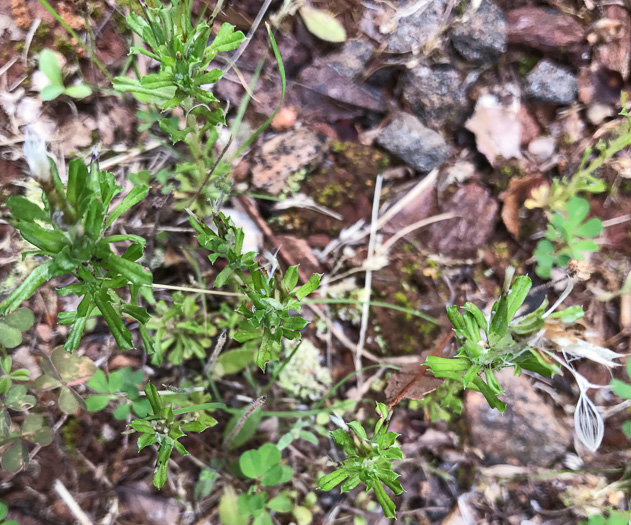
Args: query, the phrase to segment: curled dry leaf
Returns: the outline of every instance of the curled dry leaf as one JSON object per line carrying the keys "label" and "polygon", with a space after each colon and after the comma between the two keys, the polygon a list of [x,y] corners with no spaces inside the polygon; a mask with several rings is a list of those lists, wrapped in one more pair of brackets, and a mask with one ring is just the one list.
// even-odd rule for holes
{"label": "curled dry leaf", "polygon": [[537,174],[519,178],[514,178],[509,181],[508,188],[500,194],[500,198],[503,202],[501,214],[502,220],[510,234],[518,240],[521,227],[521,213],[523,209],[524,202],[529,198],[531,198],[534,190],[543,186],[549,187],[549,184],[542,175]]}

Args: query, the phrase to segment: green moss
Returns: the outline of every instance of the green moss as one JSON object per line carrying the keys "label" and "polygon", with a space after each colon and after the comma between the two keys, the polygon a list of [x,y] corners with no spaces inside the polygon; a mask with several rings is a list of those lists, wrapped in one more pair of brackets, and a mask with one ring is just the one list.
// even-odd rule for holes
{"label": "green moss", "polygon": [[35,39],[39,40],[43,39],[49,35],[51,31],[51,25],[50,23],[46,21],[42,21],[39,26],[35,32],[34,37]]}
{"label": "green moss", "polygon": [[75,53],[75,47],[72,43],[71,40],[65,37],[61,34],[56,34],[53,45],[55,49],[65,56],[71,55]]}
{"label": "green moss", "polygon": [[328,207],[335,208],[341,206],[342,202],[343,189],[340,184],[335,183],[331,183],[315,196],[315,199],[318,203]]}

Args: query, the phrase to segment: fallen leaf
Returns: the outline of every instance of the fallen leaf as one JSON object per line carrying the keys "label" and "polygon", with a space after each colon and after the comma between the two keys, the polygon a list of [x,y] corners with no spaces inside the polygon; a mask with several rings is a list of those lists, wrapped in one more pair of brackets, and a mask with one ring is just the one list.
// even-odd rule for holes
{"label": "fallen leaf", "polygon": [[315,36],[325,41],[335,43],[340,43],[346,41],[346,32],[342,24],[330,12],[314,8],[304,4],[299,11],[302,18],[308,30]]}
{"label": "fallen leaf", "polygon": [[541,174],[518,178],[512,178],[509,182],[508,188],[500,194],[500,198],[503,202],[501,214],[502,219],[508,231],[518,240],[521,226],[520,212],[526,199],[530,198],[534,189],[543,186],[549,186],[549,184]]}

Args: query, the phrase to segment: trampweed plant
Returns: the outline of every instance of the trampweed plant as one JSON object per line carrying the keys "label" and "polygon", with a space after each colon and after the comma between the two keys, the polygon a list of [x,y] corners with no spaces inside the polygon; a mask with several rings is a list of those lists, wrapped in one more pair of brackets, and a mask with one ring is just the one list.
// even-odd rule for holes
{"label": "trampweed plant", "polygon": [[[513,271],[508,271],[502,295],[492,308],[490,319],[474,304],[466,303],[461,314],[456,306],[449,307],[447,314],[453,326],[458,345],[456,356],[452,358],[429,356],[426,363],[436,377],[441,377],[460,382],[462,386],[482,393],[491,407],[503,412],[507,405],[497,397],[504,392],[494,373],[506,367],[513,367],[516,374],[520,374],[522,369],[529,370],[544,376],[551,376],[560,372],[563,367],[572,374],[576,380],[580,391],[579,400],[575,413],[575,427],[579,438],[592,451],[597,449],[602,439],[604,430],[602,417],[587,396],[587,390],[598,386],[590,383],[572,367],[571,361],[578,358],[587,358],[609,367],[617,366],[614,360],[621,356],[611,350],[593,345],[570,334],[571,326],[584,315],[582,307],[573,306],[561,311],[554,311],[571,290],[572,280],[561,298],[549,309],[547,299],[533,312],[521,316],[517,315],[527,296],[532,284],[528,276],[520,276],[512,283]],[[557,356],[557,352],[565,356],[565,361]]]}
{"label": "trampweed plant", "polygon": [[114,86],[118,91],[131,92],[141,101],[152,100],[164,111],[181,105],[186,115],[186,126],[180,130],[176,120],[166,118],[160,119],[160,128],[171,136],[173,143],[186,142],[191,154],[192,160],[179,165],[176,170],[181,176],[179,181],[182,186],[179,191],[193,196],[193,201],[188,206],[193,209],[196,205],[203,211],[208,209],[208,198],[218,198],[221,192],[217,181],[230,173],[230,165],[215,157],[214,146],[218,138],[218,125],[225,125],[225,112],[214,95],[204,87],[220,80],[224,73],[221,69],[207,69],[218,54],[236,49],[246,37],[229,24],[224,24],[208,46],[213,24],[203,20],[192,25],[192,2],[185,0],[172,0],[171,6],[148,7],[141,1],[144,18],[132,13],[127,17],[127,24],[149,48],[135,46],[130,49],[131,53],[147,55],[160,63],[159,73],[145,75],[139,81],[122,76],[115,79]]}
{"label": "trampweed plant", "polygon": [[[88,167],[78,158],[69,163],[67,186],[62,183],[55,163],[47,157],[45,143],[31,134],[25,142],[25,154],[33,175],[42,187],[42,206],[22,196],[11,196],[6,203],[11,213],[11,221],[23,238],[39,249],[34,254],[48,257],[0,305],[0,315],[15,310],[43,284],[52,278],[64,275],[74,276],[78,282],[59,289],[58,293],[63,296],[73,294],[80,296],[81,300],[76,312],[67,312],[60,315],[61,323],[73,325],[64,347],[70,352],[77,348],[88,318],[98,314],[103,316],[120,348],[130,350],[133,346],[132,335],[121,318],[132,317],[140,323],[140,332],[147,348],[152,348],[145,325],[149,318],[147,311],[138,305],[139,287],[152,284],[152,275],[136,262],[143,254],[145,240],[137,235],[106,235],[107,231],[117,218],[143,199],[148,190],[147,186],[135,186],[112,211],[107,210],[113,198],[123,189],[116,185],[113,174],[99,169],[96,157]],[[118,256],[112,248],[112,243],[130,243],[122,255]],[[132,300],[126,302],[115,291],[127,287]]]}
{"label": "trampweed plant", "polygon": [[388,487],[394,494],[399,495],[404,491],[400,482],[396,479],[400,476],[394,472],[392,462],[403,459],[401,449],[396,446],[398,434],[388,431],[388,424],[391,414],[383,403],[376,403],[376,410],[378,419],[375,425],[372,438],[368,438],[366,431],[359,421],[355,421],[344,424],[342,420],[343,427],[332,432],[331,435],[337,446],[341,448],[347,457],[335,471],[321,478],[319,484],[318,489],[329,491],[341,483],[341,492],[349,492],[363,482],[366,486],[368,491],[373,490],[377,499],[383,510],[385,516],[389,518],[395,518],[395,504],[385,490],[384,486]]}

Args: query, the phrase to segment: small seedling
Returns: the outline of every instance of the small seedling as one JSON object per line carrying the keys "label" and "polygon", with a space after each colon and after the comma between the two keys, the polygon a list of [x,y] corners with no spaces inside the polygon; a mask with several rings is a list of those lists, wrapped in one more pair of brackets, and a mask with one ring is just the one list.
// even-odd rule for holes
{"label": "small seedling", "polygon": [[[25,153],[32,173],[43,188],[42,201],[43,207],[25,197],[14,195],[9,198],[6,204],[11,213],[12,223],[24,238],[39,250],[32,252],[49,258],[35,269],[0,305],[0,315],[13,311],[42,285],[54,277],[70,274],[79,281],[61,288],[58,292],[62,296],[76,294],[82,298],[76,311],[59,314],[60,322],[73,325],[64,347],[70,352],[77,348],[88,318],[99,314],[103,316],[120,348],[130,350],[133,346],[132,335],[124,325],[123,318],[134,317],[140,324],[140,332],[147,349],[151,351],[151,343],[144,325],[150,317],[145,309],[137,305],[140,286],[152,284],[152,275],[136,262],[142,255],[145,243],[144,238],[129,234],[106,236],[106,232],[117,218],[143,199],[148,190],[148,186],[135,186],[112,211],[108,211],[112,198],[123,190],[115,182],[113,174],[99,169],[96,157],[88,167],[80,158],[70,161],[67,186],[62,183],[55,164],[46,154],[45,142],[31,134],[25,142]],[[120,257],[113,251],[111,244],[124,242],[131,243]],[[124,301],[114,290],[127,287],[131,290],[131,302]]]}
{"label": "small seedling", "polygon": [[341,492],[348,492],[352,490],[362,482],[366,484],[368,491],[374,490],[377,500],[381,506],[386,517],[395,518],[395,504],[385,490],[384,485],[397,495],[401,494],[404,490],[397,478],[400,476],[392,470],[392,461],[403,459],[401,449],[396,446],[396,441],[399,434],[387,431],[390,415],[385,404],[377,403],[376,410],[379,418],[376,422],[372,438],[368,439],[365,429],[358,421],[349,422],[345,429],[334,430],[331,435],[337,446],[342,448],[348,459],[341,463],[340,468],[320,479],[318,489],[329,491],[341,483]]}
{"label": "small seedling", "polygon": [[92,89],[86,84],[77,84],[66,87],[63,82],[62,74],[57,55],[52,50],[44,49],[39,56],[39,69],[47,78],[50,82],[41,91],[40,96],[43,101],[51,101],[62,95],[77,99],[82,99],[92,95]]}
{"label": "small seedling", "polygon": [[599,218],[594,218],[584,221],[588,214],[590,207],[588,202],[584,199],[576,197],[568,202],[565,215],[557,211],[552,217],[544,239],[540,240],[534,253],[537,263],[536,271],[537,275],[543,278],[549,278],[552,266],[565,267],[571,259],[583,260],[585,253],[598,251],[598,246],[591,238],[597,237],[603,231],[603,225]]}
{"label": "small seedling", "polygon": [[[145,387],[144,391],[151,406],[151,414],[141,419],[136,419],[129,425],[131,429],[126,433],[140,432],[142,436],[138,437],[138,447],[139,451],[149,445],[158,444],[158,453],[153,481],[154,485],[158,488],[162,488],[167,480],[167,469],[168,461],[174,448],[182,457],[190,454],[178,440],[186,436],[186,432],[195,432],[200,433],[218,423],[215,419],[203,412],[204,410],[224,406],[220,404],[207,404],[174,411],[171,405],[165,406],[162,398],[153,384],[149,382]],[[175,419],[175,415],[201,411],[198,416],[180,421]]]}

